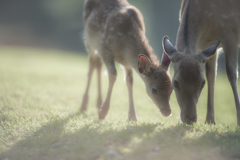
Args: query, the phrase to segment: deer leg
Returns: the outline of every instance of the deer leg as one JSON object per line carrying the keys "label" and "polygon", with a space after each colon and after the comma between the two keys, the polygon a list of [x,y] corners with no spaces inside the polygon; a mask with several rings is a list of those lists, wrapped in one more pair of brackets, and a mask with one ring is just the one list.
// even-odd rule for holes
{"label": "deer leg", "polygon": [[133,72],[131,68],[129,68],[125,67],[126,77],[126,84],[128,89],[129,99],[129,109],[128,120],[131,121],[137,121],[137,117],[135,111],[133,97]]}
{"label": "deer leg", "polygon": [[239,127],[240,125],[240,103],[238,90],[237,85],[238,71],[237,67],[238,53],[238,45],[233,42],[231,42],[231,43],[227,45],[223,45],[224,52],[225,56],[226,64],[226,70],[229,82],[230,82],[233,91],[235,102],[237,114],[237,123]]}
{"label": "deer leg", "polygon": [[100,57],[97,61],[97,66],[96,64],[97,69],[97,73],[98,83],[98,93],[97,106],[98,112],[102,104],[102,100],[101,89],[101,73],[102,63],[100,59]]}
{"label": "deer leg", "polygon": [[110,100],[112,92],[112,90],[114,83],[115,83],[117,74],[115,66],[114,59],[109,57],[107,58],[108,57],[104,58],[104,61],[106,65],[108,71],[109,81],[108,91],[107,96],[104,102],[100,108],[99,113],[99,118],[100,120],[104,119],[108,112],[110,104]]}
{"label": "deer leg", "polygon": [[208,83],[208,95],[207,110],[207,114],[205,123],[211,124],[215,124],[215,120],[214,103],[214,90],[216,75],[216,68],[217,64],[216,61],[217,57],[217,53],[216,53],[207,61],[206,66],[206,76]]}
{"label": "deer leg", "polygon": [[88,96],[89,88],[92,76],[92,75],[94,68],[94,62],[92,58],[90,56],[89,64],[88,79],[86,90],[85,92],[81,106],[80,112],[82,113],[86,111],[87,109],[88,100]]}

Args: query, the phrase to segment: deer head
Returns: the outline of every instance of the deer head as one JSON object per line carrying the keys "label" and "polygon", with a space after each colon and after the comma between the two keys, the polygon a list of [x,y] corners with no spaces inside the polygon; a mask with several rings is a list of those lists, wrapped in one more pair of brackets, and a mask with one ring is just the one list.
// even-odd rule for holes
{"label": "deer head", "polygon": [[164,53],[163,53],[161,65],[155,66],[147,56],[143,55],[139,55],[138,62],[138,69],[144,82],[146,86],[146,91],[148,95],[160,110],[162,114],[162,115],[167,116],[171,115],[171,110],[169,102],[172,91],[171,80],[168,69],[169,68],[170,60],[168,56]]}
{"label": "deer head", "polygon": [[174,73],[172,80],[172,85],[174,90],[176,94],[177,100],[181,110],[180,117],[183,123],[190,124],[197,121],[197,117],[196,106],[200,95],[203,88],[205,84],[204,72],[205,64],[210,57],[216,52],[216,50],[220,43],[220,41],[213,45],[208,47],[201,52],[195,53],[190,53],[186,51],[183,53],[177,51],[177,50],[170,41],[168,37],[163,37],[163,47],[165,51],[168,55],[173,65]]}

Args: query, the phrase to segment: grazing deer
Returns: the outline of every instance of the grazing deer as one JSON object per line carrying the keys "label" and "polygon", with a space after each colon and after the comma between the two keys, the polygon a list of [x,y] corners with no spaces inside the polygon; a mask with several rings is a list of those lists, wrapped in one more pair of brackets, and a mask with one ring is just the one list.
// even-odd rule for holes
{"label": "grazing deer", "polygon": [[[92,74],[94,69],[97,69],[98,85],[98,96],[97,107],[99,111],[99,119],[104,119],[107,114],[109,109],[112,90],[116,79],[117,73],[115,66],[115,61],[123,65],[125,69],[127,86],[129,95],[129,120],[137,121],[134,107],[132,86],[133,88],[133,73],[132,68],[136,70],[146,85],[146,89],[147,93],[164,116],[169,116],[171,112],[169,101],[172,90],[171,81],[168,70],[170,60],[166,54],[163,54],[162,63],[159,64],[157,57],[153,52],[152,48],[151,48],[145,35],[145,29],[143,17],[139,10],[127,2],[127,0],[85,0],[84,17],[84,31],[85,45],[90,57],[90,62],[87,87],[83,100],[81,108],[81,112],[83,112],[87,109],[88,97],[88,92]],[[102,60],[105,64],[108,72],[109,80],[108,92],[105,100],[103,104],[101,98],[101,72]]]}
{"label": "grazing deer", "polygon": [[[176,49],[172,44],[168,38],[164,36],[163,43],[164,49],[169,56],[173,65],[174,75],[172,79],[172,83],[181,111],[180,115],[182,122],[189,124],[197,121],[196,105],[201,92],[205,84],[204,71],[204,66],[206,70],[206,76],[208,83],[208,95],[207,110],[206,123],[211,124],[215,124],[214,101],[214,87],[217,68],[217,56],[216,51],[219,46],[220,42],[224,52],[226,64],[226,72],[234,94],[237,113],[237,123],[240,127],[240,103],[237,85],[238,71],[237,67],[238,53],[238,47],[240,43],[240,0],[213,0],[209,1],[205,0],[183,0],[180,12],[180,24],[177,36]],[[198,52],[199,50],[203,52]]]}

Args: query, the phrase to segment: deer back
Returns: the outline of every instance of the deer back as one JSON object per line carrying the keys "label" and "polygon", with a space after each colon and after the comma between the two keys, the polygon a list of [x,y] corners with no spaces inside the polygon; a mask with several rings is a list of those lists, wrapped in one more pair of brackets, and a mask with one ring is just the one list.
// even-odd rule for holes
{"label": "deer back", "polygon": [[[190,52],[194,53],[198,52],[199,47],[202,50],[206,48],[210,44],[214,44],[219,40],[223,41],[226,39],[231,38],[232,34],[237,35],[238,39],[240,36],[240,1],[236,0],[213,0],[209,1],[203,0],[183,0],[179,15],[180,23],[177,38],[177,42],[176,46],[179,52]],[[189,49],[189,51],[186,50]]]}
{"label": "deer back", "polygon": [[[159,65],[158,59],[151,48],[145,35],[145,27],[143,17],[140,11],[135,7],[131,5],[125,0],[104,0],[100,1],[94,0],[89,0],[85,2],[84,20],[85,24],[85,39],[96,49],[107,50],[113,54],[115,60],[124,65],[129,65],[136,69],[137,69],[137,65],[136,61],[139,54],[145,55],[151,59],[156,65]],[[104,54],[103,52],[99,54]]]}

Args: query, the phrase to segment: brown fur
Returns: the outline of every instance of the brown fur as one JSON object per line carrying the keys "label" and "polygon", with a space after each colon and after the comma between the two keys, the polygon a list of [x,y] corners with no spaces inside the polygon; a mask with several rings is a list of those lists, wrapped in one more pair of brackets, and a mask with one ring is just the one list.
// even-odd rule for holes
{"label": "brown fur", "polygon": [[[122,56],[124,54],[119,54],[119,52],[126,52],[126,49],[128,49],[127,52],[131,52],[135,53],[134,58],[140,54],[147,55],[157,68],[159,66],[159,62],[157,56],[153,52],[152,48],[148,43],[148,41],[145,35],[145,28],[142,15],[138,9],[131,5],[125,0],[104,0],[98,1],[94,0],[90,0],[85,2],[85,13],[84,11],[85,27],[87,24],[87,32],[95,33],[94,35],[102,33],[102,39],[103,47],[108,49],[113,55],[115,60],[121,63],[133,63],[128,61],[133,59],[132,55],[128,55]],[[99,10],[93,10],[94,5]],[[85,38],[90,36],[92,35],[85,35]],[[128,39],[128,43],[125,43],[127,37]],[[135,49],[138,48],[138,50]],[[121,57],[118,56],[121,55]]]}
{"label": "brown fur", "polygon": [[[174,72],[173,80],[175,87],[174,87],[181,110],[181,117],[182,121],[189,124],[196,121],[196,107],[198,99],[205,82],[204,73],[204,66],[206,69],[206,76],[208,83],[208,98],[206,122],[215,124],[214,105],[214,89],[217,61],[217,54],[214,54],[219,44],[215,42],[221,41],[220,47],[222,47],[224,51],[226,63],[226,69],[228,78],[233,90],[237,111],[238,125],[240,125],[240,104],[237,86],[237,77],[238,71],[237,62],[240,33],[240,0],[183,0],[180,11],[180,23],[177,36],[176,47],[175,49],[166,38],[164,42],[165,50],[167,50],[173,64]],[[178,86],[183,87],[178,90]]]}
{"label": "brown fur", "polygon": [[200,69],[198,65],[195,65],[199,62],[189,59],[184,63],[182,63],[180,67],[181,67],[181,69],[180,73],[185,79],[186,83],[190,84],[191,83],[195,83],[194,81],[197,79],[200,73]]}
{"label": "brown fur", "polygon": [[[101,89],[99,86],[99,96],[97,105],[99,109],[99,119],[103,119],[106,115],[109,108],[112,89],[116,79],[117,74],[115,66],[115,61],[121,64],[125,67],[126,75],[126,81],[129,93],[129,120],[137,120],[133,102],[132,87],[133,83],[132,68],[140,75],[146,85],[146,89],[148,94],[164,115],[169,115],[171,112],[169,101],[170,95],[172,91],[171,83],[165,83],[165,81],[170,81],[170,77],[168,71],[168,67],[169,63],[162,63],[160,66],[158,58],[149,44],[145,34],[145,27],[143,17],[140,11],[135,7],[131,5],[125,0],[85,0],[84,15],[84,33],[85,45],[91,60],[90,62],[89,79],[86,91],[83,100],[81,111],[85,111],[86,109],[88,98],[88,90],[91,78],[91,75],[94,68],[98,68],[98,75],[101,75],[101,61],[103,61],[107,68],[109,77],[109,87],[107,96],[105,102],[101,105]],[[163,62],[168,62],[168,56],[162,56],[167,60]],[[153,90],[156,94],[154,96],[152,92],[153,88],[158,91]],[[97,81],[101,81],[99,77]]]}

